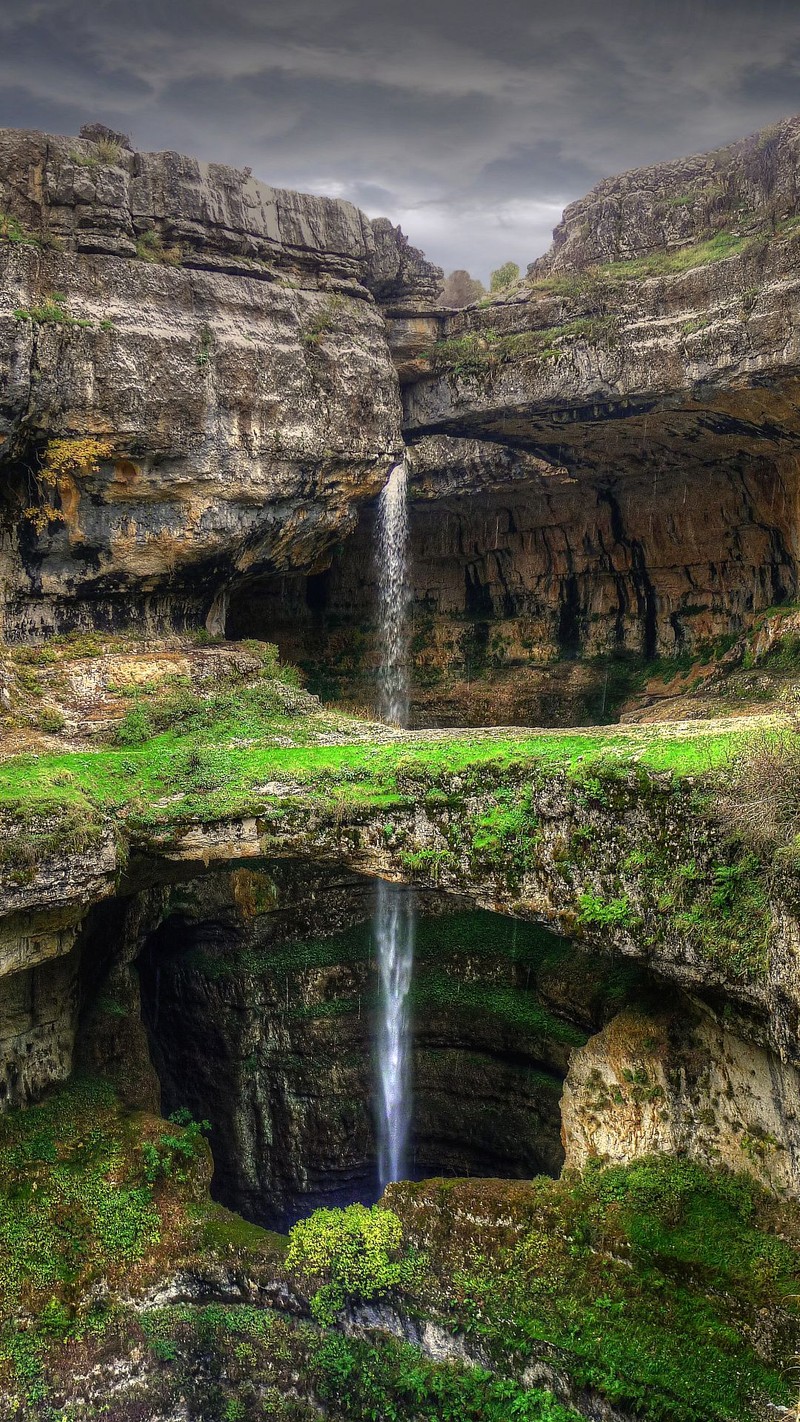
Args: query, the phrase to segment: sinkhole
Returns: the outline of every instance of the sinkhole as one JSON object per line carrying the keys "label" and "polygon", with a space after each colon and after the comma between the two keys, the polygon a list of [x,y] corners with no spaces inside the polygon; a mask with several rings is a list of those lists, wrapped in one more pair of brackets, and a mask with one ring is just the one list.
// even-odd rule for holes
{"label": "sinkhole", "polygon": [[[146,939],[139,959],[142,1011],[166,1115],[182,1107],[211,1123],[210,1142],[215,1166],[211,1192],[221,1203],[259,1224],[283,1230],[316,1207],[373,1201],[379,1196],[376,1047],[379,1030],[380,983],[372,918],[375,883],[368,878],[296,867],[296,884],[266,891],[257,874],[239,873],[236,905],[206,889],[197,903],[190,892]],[[625,1005],[648,994],[643,968],[590,956],[543,928],[471,907],[453,896],[417,890],[415,961],[410,993],[410,1113],[406,1167],[411,1178],[471,1176],[517,1178],[559,1173],[563,1161],[559,1104],[571,1053]]]}

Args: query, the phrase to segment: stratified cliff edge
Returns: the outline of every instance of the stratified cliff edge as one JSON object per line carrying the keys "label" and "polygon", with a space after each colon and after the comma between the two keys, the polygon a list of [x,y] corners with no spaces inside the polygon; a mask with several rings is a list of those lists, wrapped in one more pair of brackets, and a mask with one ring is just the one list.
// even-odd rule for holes
{"label": "stratified cliff edge", "polygon": [[[479,724],[487,718],[565,724],[602,715],[607,675],[592,659],[678,657],[745,630],[759,610],[794,599],[797,591],[798,275],[800,232],[797,173],[800,121],[790,120],[731,148],[607,180],[566,212],[552,248],[511,291],[456,313],[387,313],[387,331],[404,387],[404,431],[412,465],[415,620],[415,713],[418,724]],[[364,551],[372,537],[368,508],[360,531],[310,589],[286,579],[262,584],[266,627],[320,674],[319,686],[368,685],[373,652],[364,608],[372,575]],[[257,626],[258,602],[249,588],[232,604],[234,627]]]}
{"label": "stratified cliff edge", "polygon": [[[171,154],[134,154],[123,137],[89,129],[95,138],[70,139],[10,130],[0,134],[0,437],[6,637],[22,637],[49,629],[151,620],[200,625],[210,612],[221,626],[226,585],[244,569],[310,566],[354,525],[359,502],[378,491],[402,451],[399,390],[371,287],[401,297],[437,289],[437,269],[425,265],[388,223],[375,227],[349,203],[268,188],[244,172]],[[50,474],[48,442],[71,441],[75,453]]]}

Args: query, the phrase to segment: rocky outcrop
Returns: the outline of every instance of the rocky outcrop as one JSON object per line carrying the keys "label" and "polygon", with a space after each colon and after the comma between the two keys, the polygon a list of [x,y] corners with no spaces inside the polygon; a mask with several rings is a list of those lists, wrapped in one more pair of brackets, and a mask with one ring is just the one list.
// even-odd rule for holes
{"label": "rocky outcrop", "polygon": [[650,1015],[634,1011],[624,1012],[572,1056],[561,1105],[567,1167],[581,1169],[590,1158],[620,1163],[659,1153],[684,1157],[754,1175],[766,1188],[796,1196],[800,1190],[800,1076],[795,1068],[782,1064],[771,1054],[727,1030],[724,1022],[683,1004],[681,1010]]}
{"label": "rocky outcrop", "polygon": [[629,172],[602,180],[586,197],[569,205],[555,230],[551,250],[528,267],[529,276],[537,278],[558,273],[582,271],[602,263],[617,262],[680,249],[734,226],[737,235],[752,235],[797,215],[800,198],[800,121],[797,117],[784,120],[747,138],[711,152]]}
{"label": "rocky outcrop", "polygon": [[[28,637],[51,627],[157,623],[221,623],[227,584],[245,569],[311,565],[355,524],[358,503],[378,490],[402,449],[397,381],[383,335],[383,322],[368,285],[435,283],[435,270],[389,260],[404,247],[397,233],[377,246],[371,225],[351,204],[271,189],[243,172],[170,154],[138,154],[107,138],[96,142],[5,130],[0,136],[0,443],[3,468],[5,636]],[[46,448],[52,439],[75,441],[76,459],[50,478]]]}
{"label": "rocky outcrop", "polygon": [[378,301],[394,314],[407,308],[416,313],[428,306],[437,303],[441,293],[443,275],[441,269],[428,261],[420,250],[411,245],[399,226],[393,226],[387,218],[376,218],[371,224],[374,241],[374,249],[369,259],[367,273],[367,283]]}
{"label": "rocky outcrop", "polygon": [[[797,598],[797,401],[800,354],[797,323],[798,121],[793,120],[718,153],[611,178],[566,212],[551,250],[514,290],[459,312],[387,312],[387,332],[404,388],[404,434],[410,447],[414,568],[414,715],[419,725],[521,721],[549,724],[604,719],[620,668],[594,665],[595,659],[679,658],[747,630],[755,613]],[[357,535],[334,554],[329,573],[312,580],[270,580],[233,596],[231,626],[272,627],[320,685],[367,699],[374,665],[372,512],[367,506]]]}

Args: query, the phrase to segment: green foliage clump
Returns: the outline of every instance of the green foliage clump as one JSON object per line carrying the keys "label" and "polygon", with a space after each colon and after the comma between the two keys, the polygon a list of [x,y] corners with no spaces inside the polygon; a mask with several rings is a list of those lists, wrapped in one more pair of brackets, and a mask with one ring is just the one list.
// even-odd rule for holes
{"label": "green foliage clump", "polygon": [[198,369],[202,371],[209,366],[215,347],[215,336],[211,327],[206,324],[200,328],[196,361]]}
{"label": "green foliage clump", "polygon": [[539,822],[533,806],[530,791],[515,795],[501,790],[498,794],[496,804],[479,813],[472,821],[471,855],[476,869],[499,869],[512,878],[517,877],[531,866],[540,831]]}
{"label": "green foliage clump", "polygon": [[490,274],[490,292],[496,293],[508,290],[518,283],[520,276],[520,269],[517,263],[508,260]]}
{"label": "green foliage clump", "polygon": [[595,345],[602,341],[612,339],[617,326],[617,318],[613,316],[580,317],[555,327],[532,329],[503,335],[489,327],[439,341],[425,354],[433,372],[469,377],[491,377],[501,366],[514,361],[530,360],[543,361],[556,360],[567,353],[573,344],[579,342]]}
{"label": "green foliage clump", "polygon": [[[307,1422],[321,1413],[353,1422],[526,1422],[579,1422],[578,1416],[543,1388],[527,1389],[488,1370],[431,1362],[412,1346],[378,1335],[368,1340],[352,1340],[253,1306],[211,1304],[198,1307],[180,1305],[150,1310],[139,1316],[146,1346],[162,1377],[171,1379],[172,1391],[186,1400],[193,1415],[223,1419],[279,1418],[283,1422]],[[302,1378],[304,1399],[297,1399],[297,1377]],[[162,1412],[155,1404],[162,1394],[153,1395],[152,1412]]]}
{"label": "green foliage clump", "polygon": [[70,327],[93,328],[93,321],[75,317],[68,309],[66,295],[54,293],[42,299],[39,304],[26,308],[17,308],[14,312],[15,319],[19,321],[30,321],[35,324],[58,324]]}
{"label": "green foliage clump", "polygon": [[125,715],[115,730],[115,740],[118,745],[132,747],[141,746],[155,734],[155,729],[147,707],[138,701]]}
{"label": "green foliage clump", "polygon": [[418,873],[430,878],[439,883],[439,875],[442,865],[449,859],[449,852],[445,849],[424,848],[414,851],[401,851],[399,857],[404,869],[412,875]]}
{"label": "green foliage clump", "polygon": [[[246,641],[244,646],[260,663],[255,685],[242,684],[242,678],[234,671],[229,681],[201,694],[189,685],[165,682],[162,687],[135,687],[130,689],[137,699],[115,729],[114,738],[118,745],[137,747],[169,728],[177,729],[188,739],[201,737],[213,728],[220,728],[225,724],[242,729],[250,717],[256,724],[285,714],[290,701],[297,714],[302,713],[303,708],[287,689],[298,689],[299,675],[294,667],[281,664],[276,646]],[[204,757],[205,749],[198,743],[186,747],[187,760],[192,760],[193,783],[200,785],[195,773]],[[212,758],[218,758],[216,747],[211,747]],[[127,694],[127,688],[118,688],[121,694]]]}
{"label": "green foliage clump", "polygon": [[390,1210],[356,1204],[343,1210],[321,1209],[292,1227],[286,1261],[287,1267],[312,1277],[322,1277],[326,1280],[316,1291],[311,1301],[312,1313],[322,1323],[330,1325],[349,1301],[364,1301],[385,1296],[393,1291],[413,1286],[419,1279],[424,1265],[419,1255],[403,1245],[403,1229],[399,1218]]}
{"label": "green foliage clump", "polygon": [[19,220],[12,215],[0,211],[0,241],[15,245],[19,244],[26,245],[39,245],[38,241],[22,224]]}
{"label": "green foliage clump", "polygon": [[388,1339],[375,1343],[330,1335],[312,1351],[313,1376],[320,1399],[354,1422],[370,1422],[378,1417],[383,1422],[438,1422],[579,1422],[579,1414],[561,1405],[551,1393],[540,1388],[526,1389],[513,1381],[496,1377],[482,1368],[463,1368],[431,1363],[411,1346]]}
{"label": "green foliage clump", "polygon": [[159,1267],[169,1267],[171,1252],[191,1239],[196,1226],[187,1206],[196,1212],[207,1182],[207,1151],[201,1137],[208,1124],[193,1121],[186,1111],[174,1114],[167,1129],[154,1119],[124,1111],[110,1083],[88,1078],[73,1078],[38,1104],[0,1117],[0,1378],[15,1377],[30,1404],[47,1396],[44,1363],[53,1346],[104,1328],[113,1311],[109,1294],[128,1286],[137,1269],[152,1269],[158,1251]]}
{"label": "green foliage clump", "polygon": [[316,347],[320,345],[325,337],[333,327],[337,316],[344,304],[344,300],[341,295],[335,294],[329,297],[312,313],[301,332],[301,342],[307,347]]}
{"label": "green foliage clump", "polygon": [[39,712],[37,718],[40,729],[49,734],[57,734],[64,729],[65,723],[65,719],[63,714],[57,707],[49,706],[43,706]]}
{"label": "green foliage clump", "polygon": [[69,1084],[37,1106],[13,1112],[0,1120],[0,1357],[36,1395],[40,1385],[41,1355],[46,1343],[71,1333],[85,1296],[99,1279],[120,1276],[161,1238],[161,1223],[150,1189],[132,1161],[113,1090],[103,1083],[84,1080]]}
{"label": "green foliage clump", "polygon": [[174,1178],[182,1184],[191,1178],[191,1167],[204,1155],[203,1137],[212,1128],[207,1120],[196,1122],[184,1107],[169,1116],[170,1123],[180,1129],[161,1133],[156,1141],[145,1141],[142,1146],[145,1179],[151,1187],[161,1180]]}
{"label": "green foliage clump", "polygon": [[114,139],[102,137],[93,144],[92,150],[86,152],[75,150],[69,150],[69,159],[78,166],[93,170],[103,166],[114,166],[119,163],[122,155],[122,148]]}
{"label": "green foliage clump", "polygon": [[627,895],[605,901],[593,893],[579,895],[579,921],[586,926],[613,927],[628,927],[635,920]]}
{"label": "green foliage clump", "polygon": [[183,259],[183,252],[181,247],[177,245],[167,246],[159,232],[154,228],[150,228],[139,234],[136,240],[136,257],[140,260],[150,263],[155,263],[173,266],[179,266]]}
{"label": "green foliage clump", "polygon": [[1,1165],[0,1170],[0,1295],[6,1308],[10,1300],[28,1298],[41,1290],[63,1285],[70,1292],[106,1268],[130,1263],[159,1238],[159,1222],[144,1182],[126,1169],[124,1145],[120,1137],[121,1124],[112,1087],[93,1081],[76,1081],[35,1107],[13,1112],[0,1122]]}

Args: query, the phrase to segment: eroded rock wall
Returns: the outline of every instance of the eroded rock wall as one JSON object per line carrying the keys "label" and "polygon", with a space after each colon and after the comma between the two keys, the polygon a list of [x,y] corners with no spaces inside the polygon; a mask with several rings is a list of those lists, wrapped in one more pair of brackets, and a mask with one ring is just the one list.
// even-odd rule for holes
{"label": "eroded rock wall", "polygon": [[800,1192],[800,1076],[793,1066],[783,1064],[763,1048],[734,1035],[721,1019],[684,1003],[680,1012],[624,1012],[573,1054],[561,1104],[566,1166],[581,1169],[590,1158],[620,1163],[659,1153],[689,1157],[701,1162],[753,1175],[770,1190],[796,1195]]}
{"label": "eroded rock wall", "polygon": [[[211,1120],[215,1197],[253,1220],[282,1228],[317,1206],[374,1200],[378,1194],[375,1128],[376,1072],[374,1057],[379,996],[376,951],[370,925],[375,889],[372,881],[298,863],[218,874],[182,890],[179,903],[146,942],[140,966],[144,1015],[165,1113],[187,1106],[195,1117]],[[600,975],[574,963],[551,935],[465,911],[458,901],[423,891],[417,895],[417,949],[412,993],[413,1097],[411,1168],[414,1174],[526,1176],[561,1168],[558,1103],[571,1048],[609,1015]]]}
{"label": "eroded rock wall", "polygon": [[[397,380],[370,287],[399,250],[400,236],[391,228],[378,251],[370,222],[348,203],[271,189],[244,172],[170,154],[139,154],[119,145],[6,130],[0,133],[0,206],[7,236],[0,240],[0,457],[3,467],[5,636],[28,637],[52,628],[141,622],[198,625],[210,614],[216,627],[229,580],[244,568],[310,565],[355,525],[358,503],[378,491],[402,448]],[[102,454],[43,488],[40,473],[52,438],[101,440]],[[399,291],[407,280],[419,296],[419,266],[396,258],[393,280]],[[47,505],[53,517],[27,518],[23,510]]]}
{"label": "eroded rock wall", "polygon": [[[565,725],[612,719],[626,675],[657,657],[669,659],[701,650],[748,627],[757,612],[797,596],[795,484],[767,461],[749,461],[738,469],[711,467],[700,483],[685,469],[658,470],[644,465],[583,479],[523,452],[486,442],[433,436],[411,450],[412,710],[416,726],[510,724]],[[378,593],[374,508],[366,507],[356,532],[336,550],[329,569],[312,577],[288,574],[241,585],[232,595],[227,623],[231,636],[272,636],[287,658],[303,666],[313,689],[367,706],[374,702],[379,652],[375,622]]]}

